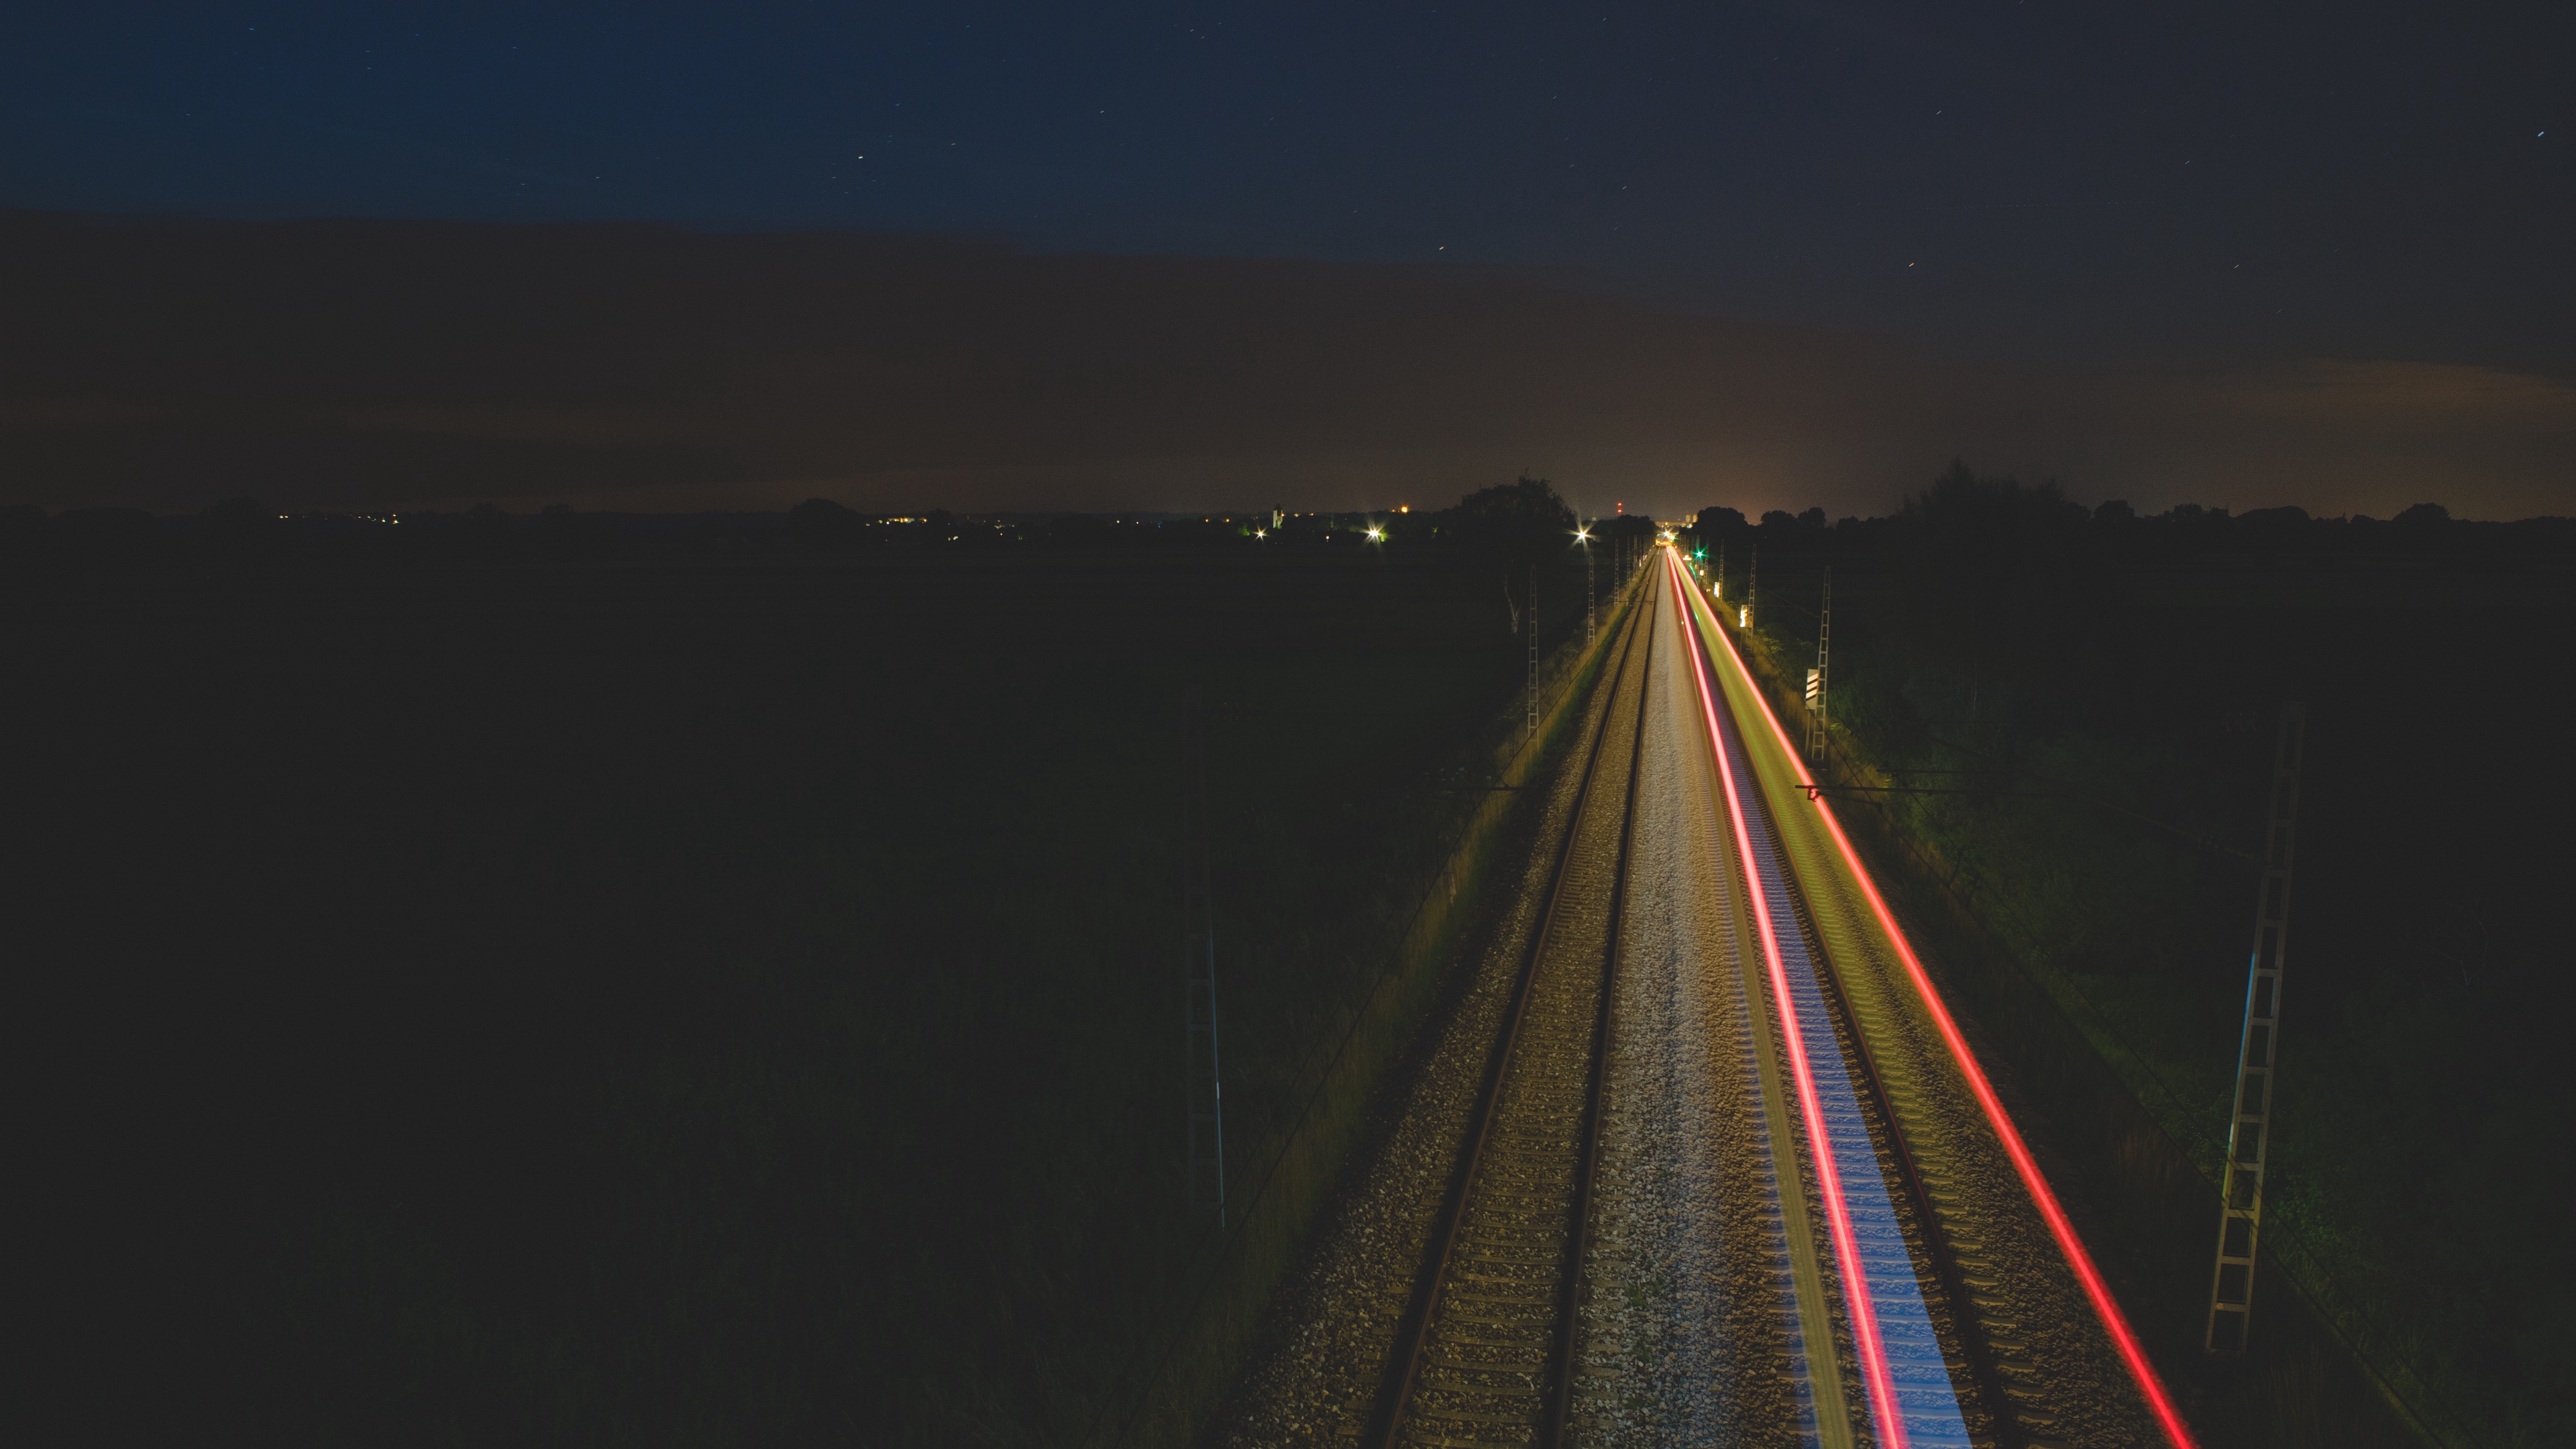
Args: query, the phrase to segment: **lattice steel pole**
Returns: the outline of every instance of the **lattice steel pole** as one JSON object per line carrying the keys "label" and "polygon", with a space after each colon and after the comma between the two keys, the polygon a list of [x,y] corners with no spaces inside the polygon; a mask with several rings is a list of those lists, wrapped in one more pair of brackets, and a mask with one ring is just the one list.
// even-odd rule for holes
{"label": "lattice steel pole", "polygon": [[1826,705],[1829,662],[1830,627],[1831,572],[1829,564],[1825,570],[1819,618],[1819,648],[1817,665],[1809,671],[1807,683],[1807,703],[1810,715],[1809,752],[1811,760],[1822,760],[1824,752],[1826,733]]}
{"label": "lattice steel pole", "polygon": [[1584,528],[1584,647],[1592,647],[1592,633],[1600,622],[1600,585],[1592,582],[1592,531]]}
{"label": "lattice steel pole", "polygon": [[1225,1181],[1222,1133],[1222,1108],[1204,759],[1204,732],[1200,692],[1194,685],[1185,692],[1183,708],[1183,923],[1182,944],[1185,1005],[1185,1081],[1188,1200],[1192,1211],[1212,1210],[1223,1229]]}
{"label": "lattice steel pole", "polygon": [[2304,732],[2304,706],[2285,704],[2272,771],[2265,848],[2236,1081],[2235,1108],[2224,1174],[2221,1224],[2204,1347],[2212,1353],[2241,1353],[2247,1347],[2276,1063],[2282,978],[2287,956],[2287,932]]}

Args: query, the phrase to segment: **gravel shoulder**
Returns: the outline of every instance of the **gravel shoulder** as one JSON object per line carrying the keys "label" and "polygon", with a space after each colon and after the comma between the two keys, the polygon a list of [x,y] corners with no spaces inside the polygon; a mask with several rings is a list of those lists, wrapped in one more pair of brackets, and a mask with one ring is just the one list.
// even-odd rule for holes
{"label": "gravel shoulder", "polygon": [[1537,846],[1562,838],[1579,784],[1582,759],[1601,723],[1609,692],[1605,687],[1592,704],[1586,728],[1547,783],[1545,805],[1527,829],[1531,846],[1498,920],[1464,951],[1462,982],[1373,1110],[1372,1145],[1355,1158],[1306,1258],[1267,1308],[1252,1365],[1215,1415],[1205,1442],[1231,1449],[1282,1449],[1351,1443],[1364,1430],[1401,1315],[1462,1139],[1484,1065],[1548,890],[1554,852]]}

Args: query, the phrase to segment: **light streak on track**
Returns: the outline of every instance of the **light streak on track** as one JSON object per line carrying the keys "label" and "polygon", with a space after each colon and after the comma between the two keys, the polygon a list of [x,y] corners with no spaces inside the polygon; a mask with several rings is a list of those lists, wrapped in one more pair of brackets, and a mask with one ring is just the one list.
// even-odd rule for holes
{"label": "light streak on track", "polygon": [[[1783,753],[1808,793],[1914,985],[1956,1063],[2136,1383],[2170,1441],[2180,1449],[2198,1449],[2188,1427],[2032,1155],[1827,802],[1813,789],[1814,781],[1736,648],[1694,588],[1684,588],[1676,571],[1672,585],[1690,600],[1689,617],[1707,616],[1715,635],[1782,746]],[[1757,916],[1777,987],[1781,969],[1769,919],[1756,894]],[[1828,1206],[1834,1222],[1838,1255],[1849,1228],[1832,1189],[1828,1189]],[[1812,1090],[1792,1027],[1792,1056],[1798,1059],[1802,1106],[1812,1110]],[[1718,726],[1708,680],[1702,675],[1698,681],[1714,742]],[[1879,1386],[1871,1382],[1872,1412],[1879,1413]],[[1696,677],[1700,672],[1700,650],[1688,651]],[[1739,848],[1749,851],[1738,810]],[[1729,770],[1726,784],[1731,804],[1736,790]],[[1855,1309],[1855,1328],[1869,1315]],[[1819,1153],[1820,1178],[1829,1157]],[[1881,1434],[1881,1445],[1902,1444]],[[1721,768],[1725,770],[1725,750],[1718,748]]]}
{"label": "light streak on track", "polygon": [[[1761,870],[1746,822],[1747,802],[1738,785],[1720,729],[1710,685],[1698,648],[1687,650],[1719,770],[1783,1034],[1845,1298],[1879,1449],[1906,1449],[1902,1411],[1889,1370],[1864,1267],[1842,1188],[1841,1177],[1797,1014],[1773,916],[1762,883]],[[1819,1350],[1830,1346],[1810,1346],[1810,1362],[1815,1363]],[[1680,622],[1688,629],[1692,617],[1686,606]],[[1676,573],[1671,581],[1677,593],[1684,592]]]}

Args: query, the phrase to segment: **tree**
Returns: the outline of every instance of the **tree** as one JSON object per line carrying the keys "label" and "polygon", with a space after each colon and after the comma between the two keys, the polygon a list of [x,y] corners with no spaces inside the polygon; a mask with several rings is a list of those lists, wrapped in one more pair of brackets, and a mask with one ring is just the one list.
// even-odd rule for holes
{"label": "tree", "polygon": [[1532,569],[1564,566],[1574,546],[1577,517],[1546,480],[1523,476],[1510,485],[1495,485],[1464,496],[1456,507],[1445,511],[1439,527],[1448,536],[1477,551],[1501,568],[1511,627],[1517,633],[1529,616],[1525,606]]}
{"label": "tree", "polygon": [[1738,509],[1720,506],[1702,508],[1697,515],[1695,527],[1703,539],[1712,543],[1730,538],[1749,526],[1744,514]]}
{"label": "tree", "polygon": [[788,510],[789,532],[803,549],[814,552],[841,552],[855,547],[861,539],[864,524],[859,514],[834,501],[821,498],[809,498]]}
{"label": "tree", "polygon": [[1578,527],[1574,511],[1556,494],[1548,480],[1522,477],[1512,484],[1492,486],[1464,496],[1456,507],[1447,511],[1446,528],[1460,541],[1523,559],[1559,553]]}

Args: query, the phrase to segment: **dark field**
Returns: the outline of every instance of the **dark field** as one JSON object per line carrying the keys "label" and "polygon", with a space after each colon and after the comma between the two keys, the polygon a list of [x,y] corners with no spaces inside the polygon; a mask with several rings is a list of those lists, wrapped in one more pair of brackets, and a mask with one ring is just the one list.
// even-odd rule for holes
{"label": "dark field", "polygon": [[1388,935],[1399,880],[1446,807],[1432,776],[1481,742],[1520,674],[1495,581],[1422,556],[1016,550],[828,562],[200,564],[16,577],[6,650],[19,750],[10,785],[18,1083],[50,1345],[130,1374],[90,1415],[193,1433],[250,1423],[289,1441],[1065,1439],[1089,1424],[1181,1246],[1176,737],[1184,683],[1206,689],[1230,1136],[1251,1143],[1285,1108],[1286,1062]]}
{"label": "dark field", "polygon": [[[128,1365],[122,1393],[80,1402],[93,1423],[342,1442],[687,1441],[1072,1442],[1121,1402],[1195,1235],[1181,1208],[1176,766],[1183,687],[1206,695],[1230,1159],[1240,1172],[1304,1103],[1303,1056],[1377,969],[1513,703],[1522,665],[1494,569],[1441,551],[1026,546],[682,560],[169,552],[8,574],[13,1018],[37,1319],[63,1361]],[[2310,729],[2271,1219],[2462,1442],[2542,1443],[2567,1354],[2551,1305],[2572,1271],[2552,1227],[2570,1181],[2565,1077],[2552,1066],[2567,798],[2553,671],[2575,619],[2559,565],[2235,565],[1991,576],[1950,591],[1893,555],[1837,561],[1835,720],[1860,758],[1990,792],[1903,797],[1894,815],[1956,871],[1986,934],[2044,980],[2187,1154],[2215,1159],[2241,999],[2261,765],[2280,698],[2306,699]],[[1812,663],[1817,556],[1766,553],[1764,631],[1780,664]],[[2207,1285],[2131,1252],[2142,1320],[2182,1324]],[[2071,1163],[2114,1150],[2058,1123]]]}

